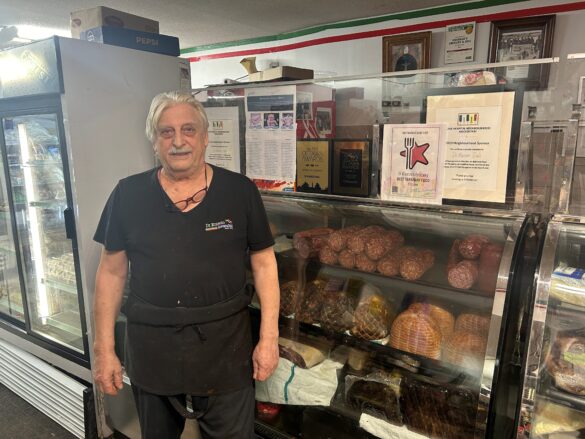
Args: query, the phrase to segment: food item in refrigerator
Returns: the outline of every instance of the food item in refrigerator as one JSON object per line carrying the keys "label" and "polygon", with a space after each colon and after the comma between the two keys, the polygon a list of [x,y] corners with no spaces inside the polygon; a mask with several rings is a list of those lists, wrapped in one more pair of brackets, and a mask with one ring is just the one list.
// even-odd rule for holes
{"label": "food item in refrigerator", "polygon": [[308,282],[304,290],[304,295],[302,303],[297,312],[296,317],[299,321],[310,324],[319,322],[322,300],[322,294],[326,286],[326,282],[320,279],[313,280],[315,281]]}
{"label": "food item in refrigerator", "polygon": [[347,243],[347,248],[355,254],[364,252],[367,237],[365,236],[363,231],[352,235],[348,238]]}
{"label": "food item in refrigerator", "polygon": [[397,276],[400,272],[400,266],[401,258],[398,250],[395,252],[389,253],[380,260],[377,264],[377,271],[387,276]]}
{"label": "food item in refrigerator", "polygon": [[345,268],[351,269],[355,267],[356,260],[355,253],[348,249],[344,249],[339,253],[338,257],[338,261],[341,266]]}
{"label": "food item in refrigerator", "polygon": [[376,262],[372,260],[362,253],[356,255],[355,260],[355,264],[356,268],[362,271],[370,272],[374,272],[376,270],[376,266],[377,266]]}
{"label": "food item in refrigerator", "polygon": [[477,285],[478,289],[486,293],[494,293],[495,291],[498,275],[500,263],[503,252],[503,246],[498,244],[490,243],[486,243],[482,248],[479,260],[479,265]]}
{"label": "food item in refrigerator", "polygon": [[419,303],[421,302],[410,305],[409,309],[418,312],[422,312],[430,316],[437,324],[441,332],[442,340],[445,340],[450,337],[454,330],[455,319],[452,313],[436,305],[427,303]]}
{"label": "food item in refrigerator", "polygon": [[324,329],[335,332],[343,332],[350,329],[353,323],[353,319],[354,303],[346,291],[324,291],[323,296],[323,300],[321,309],[320,322]]}
{"label": "food item in refrigerator", "polygon": [[475,283],[478,277],[478,271],[477,262],[469,260],[462,260],[448,270],[448,283],[455,288],[464,289],[470,289]]}
{"label": "food item in refrigerator", "polygon": [[256,407],[257,417],[262,420],[272,420],[280,413],[282,405],[278,404],[265,402],[256,401]]}
{"label": "food item in refrigerator", "polygon": [[400,274],[404,279],[411,280],[417,280],[421,278],[425,272],[425,265],[419,256],[405,258],[401,261],[400,268]]}
{"label": "food item in refrigerator", "polygon": [[442,336],[441,331],[438,325],[425,311],[416,308],[414,309],[408,309],[400,314],[394,321],[391,328],[390,333],[389,345],[394,348],[433,359],[437,359],[440,357]]}
{"label": "food item in refrigerator", "polygon": [[459,253],[464,259],[474,260],[479,258],[483,246],[489,242],[488,238],[486,236],[477,234],[472,234],[474,235],[469,235],[462,240],[460,242],[458,247]]}
{"label": "food item in refrigerator", "polygon": [[456,239],[453,243],[449,252],[447,262],[447,271],[448,271],[459,263],[463,259],[459,252],[459,245],[461,241]]}
{"label": "food item in refrigerator", "polygon": [[475,431],[475,425],[478,403],[477,393],[470,389],[453,385],[436,383],[421,377],[405,375],[401,381],[400,398],[400,404],[404,421],[408,429],[433,438],[460,439],[468,439],[474,437]]}
{"label": "food item in refrigerator", "polygon": [[419,256],[424,265],[425,269],[425,271],[428,270],[434,266],[435,260],[435,254],[432,250],[428,249],[421,249],[419,252]]}
{"label": "food item in refrigerator", "polygon": [[336,230],[329,235],[328,240],[328,244],[334,251],[339,252],[346,247],[348,238],[354,234],[358,233],[359,231],[363,229],[363,226],[356,225],[352,225],[343,229]]}
{"label": "food item in refrigerator", "polygon": [[280,286],[280,314],[283,316],[290,316],[295,312],[300,296],[298,288],[298,281],[289,281]]}
{"label": "food item in refrigerator", "polygon": [[375,370],[364,376],[357,376],[349,374],[345,376],[345,399],[348,406],[360,412],[368,414],[375,417],[383,419],[396,425],[402,425],[402,416],[399,403],[400,393],[400,384],[403,376],[397,372],[390,372],[379,370]]}
{"label": "food item in refrigerator", "polygon": [[[376,261],[383,257],[387,253],[388,249],[392,247],[392,241],[386,233],[382,234],[379,234],[368,237],[365,244],[365,253],[370,260]],[[386,242],[389,240],[390,239],[390,242]]]}
{"label": "food item in refrigerator", "polygon": [[357,337],[368,340],[380,340],[387,336],[391,321],[394,316],[394,312],[392,307],[388,301],[382,296],[378,289],[369,285],[367,285],[362,288],[359,301],[353,316],[353,326],[351,329],[351,334]]}
{"label": "food item in refrigerator", "polygon": [[561,264],[554,271],[552,275],[551,282],[550,294],[554,297],[564,302],[578,306],[585,307],[585,269],[569,267],[565,264]]}
{"label": "food item in refrigerator", "polygon": [[319,259],[321,263],[332,265],[336,264],[338,261],[338,255],[329,245],[325,245],[320,249],[319,254]]}
{"label": "food item in refrigerator", "polygon": [[536,409],[535,421],[532,427],[532,435],[538,437],[555,433],[569,432],[573,433],[585,429],[585,418],[580,411],[571,409],[551,402],[540,401]]}
{"label": "food item in refrigerator", "polygon": [[570,335],[564,335],[557,338],[554,343],[546,362],[547,370],[554,379],[557,387],[573,394],[581,396],[585,396],[585,337],[574,337]]}
{"label": "food item in refrigerator", "polygon": [[399,253],[402,259],[405,259],[415,257],[418,255],[419,251],[416,247],[410,246],[405,246],[401,248],[400,247]]}
{"label": "food item in refrigerator", "polygon": [[324,227],[319,227],[295,233],[293,236],[293,248],[296,249],[300,257],[305,258],[314,257],[318,255],[321,248],[326,242],[329,234],[333,232],[333,229]]}
{"label": "food item in refrigerator", "polygon": [[386,247],[387,252],[391,252],[396,250],[400,248],[404,245],[405,239],[401,232],[395,229],[391,229],[386,232],[385,237],[386,238],[384,242]]}
{"label": "food item in refrigerator", "polygon": [[310,368],[324,361],[327,356],[327,351],[300,340],[291,340],[283,337],[279,337],[279,356],[288,360],[300,367],[306,369]]}
{"label": "food item in refrigerator", "polygon": [[477,314],[471,313],[461,313],[457,318],[455,324],[455,332],[463,332],[475,334],[482,336],[487,336],[489,331],[490,323],[490,317],[486,315]]}
{"label": "food item in refrigerator", "polygon": [[447,341],[444,345],[442,359],[448,362],[468,369],[479,370],[483,367],[487,340],[485,337],[477,334],[465,332],[455,332]]}
{"label": "food item in refrigerator", "polygon": [[76,278],[75,270],[73,253],[67,252],[58,257],[52,257],[47,259],[47,269],[46,274],[48,278],[69,284],[75,284]]}

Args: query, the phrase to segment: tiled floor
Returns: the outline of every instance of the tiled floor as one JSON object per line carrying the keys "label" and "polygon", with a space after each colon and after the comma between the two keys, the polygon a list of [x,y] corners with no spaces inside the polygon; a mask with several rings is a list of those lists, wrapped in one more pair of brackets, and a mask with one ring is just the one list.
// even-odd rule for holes
{"label": "tiled floor", "polygon": [[0,438],[5,439],[75,439],[75,436],[69,432],[14,393],[0,383]]}

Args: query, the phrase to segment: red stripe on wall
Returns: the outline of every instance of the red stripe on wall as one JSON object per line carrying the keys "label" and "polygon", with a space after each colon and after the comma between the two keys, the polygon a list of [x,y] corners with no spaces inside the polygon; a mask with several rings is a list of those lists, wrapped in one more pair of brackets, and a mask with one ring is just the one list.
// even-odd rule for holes
{"label": "red stripe on wall", "polygon": [[190,62],[196,62],[215,59],[255,55],[261,54],[278,52],[303,48],[313,46],[360,39],[407,33],[432,29],[444,27],[450,25],[472,21],[480,23],[487,22],[556,13],[568,12],[578,10],[585,9],[585,1],[573,3],[533,8],[482,15],[436,21],[398,27],[320,38],[285,45],[212,54],[192,57],[188,58]]}

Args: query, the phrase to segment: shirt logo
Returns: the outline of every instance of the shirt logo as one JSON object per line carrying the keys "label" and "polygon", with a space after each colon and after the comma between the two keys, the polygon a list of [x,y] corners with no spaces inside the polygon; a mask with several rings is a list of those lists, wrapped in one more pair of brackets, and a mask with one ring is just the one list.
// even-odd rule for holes
{"label": "shirt logo", "polygon": [[224,230],[233,230],[233,223],[231,219],[226,219],[221,221],[208,223],[205,224],[205,231],[208,232],[215,231],[223,229]]}

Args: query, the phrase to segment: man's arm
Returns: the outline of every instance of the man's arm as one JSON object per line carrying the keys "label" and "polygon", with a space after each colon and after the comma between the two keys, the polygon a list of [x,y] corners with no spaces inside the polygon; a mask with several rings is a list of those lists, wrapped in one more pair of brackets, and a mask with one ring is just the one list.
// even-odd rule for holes
{"label": "man's arm", "polygon": [[119,312],[123,296],[123,292],[128,270],[128,259],[125,251],[110,251],[103,249],[96,277],[96,284],[94,302],[94,320],[95,324],[94,353],[94,380],[99,390],[107,394],[116,395],[118,390],[122,389],[123,385],[122,378],[123,374],[121,364],[115,353],[114,329],[117,316]]}
{"label": "man's arm", "polygon": [[273,373],[277,366],[279,357],[278,344],[278,321],[280,296],[278,280],[277,266],[273,248],[269,248],[251,253],[251,263],[255,288],[260,302],[261,312],[260,337],[253,354],[254,374],[254,379],[264,381]]}

